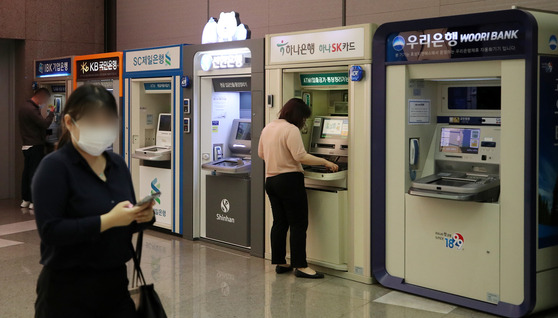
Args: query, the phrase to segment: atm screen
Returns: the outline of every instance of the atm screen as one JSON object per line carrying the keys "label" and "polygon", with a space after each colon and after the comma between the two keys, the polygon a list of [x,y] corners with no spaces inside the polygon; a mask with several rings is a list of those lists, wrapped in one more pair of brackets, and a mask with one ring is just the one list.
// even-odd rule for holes
{"label": "atm screen", "polygon": [[501,86],[465,86],[463,87],[448,87],[448,109],[455,110],[467,109],[468,110],[501,110]]}
{"label": "atm screen", "polygon": [[158,131],[172,131],[171,126],[172,121],[171,116],[172,115],[161,115],[159,118],[159,124]]}
{"label": "atm screen", "polygon": [[321,138],[348,138],[348,119],[344,118],[324,118],[322,126]]}
{"label": "atm screen", "polygon": [[441,129],[440,148],[440,152],[453,153],[461,153],[478,154],[480,142],[480,129],[462,128],[451,128],[447,127]]}
{"label": "atm screen", "polygon": [[239,122],[236,134],[236,140],[251,140],[251,123],[249,122]]}

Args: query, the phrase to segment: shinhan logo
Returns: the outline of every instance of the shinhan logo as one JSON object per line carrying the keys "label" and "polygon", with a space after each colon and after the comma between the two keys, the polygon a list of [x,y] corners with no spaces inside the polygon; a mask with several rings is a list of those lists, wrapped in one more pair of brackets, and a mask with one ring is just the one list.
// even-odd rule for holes
{"label": "shinhan logo", "polygon": [[38,69],[39,73],[43,73],[44,69],[44,67],[43,63],[39,63],[39,67]]}
{"label": "shinhan logo", "polygon": [[166,51],[168,52],[165,55],[165,63],[170,66],[171,64],[171,62],[170,51]]}
{"label": "shinhan logo", "polygon": [[230,209],[230,202],[226,199],[222,199],[221,204],[221,209],[224,213],[228,213]]}
{"label": "shinhan logo", "polygon": [[558,41],[556,36],[555,35],[551,35],[549,39],[549,46],[551,50],[556,50],[556,49],[558,45]]}
{"label": "shinhan logo", "polygon": [[392,43],[393,49],[397,51],[401,51],[404,49],[405,43],[405,38],[399,35],[395,37]]}
{"label": "shinhan logo", "polygon": [[[159,179],[155,178],[151,181],[151,194],[158,192],[160,192],[160,183],[158,183],[158,180]],[[158,204],[161,204],[160,199],[159,197],[158,197],[154,199]]]}

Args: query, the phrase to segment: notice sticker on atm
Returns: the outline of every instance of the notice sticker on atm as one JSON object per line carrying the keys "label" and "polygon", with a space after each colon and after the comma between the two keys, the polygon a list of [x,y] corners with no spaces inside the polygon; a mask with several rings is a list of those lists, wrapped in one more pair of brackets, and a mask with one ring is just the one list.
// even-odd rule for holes
{"label": "notice sticker on atm", "polygon": [[315,118],[314,121],[314,127],[320,127],[321,123],[321,118]]}
{"label": "notice sticker on atm", "polygon": [[430,124],[431,106],[431,101],[429,100],[410,99],[408,102],[408,124]]}

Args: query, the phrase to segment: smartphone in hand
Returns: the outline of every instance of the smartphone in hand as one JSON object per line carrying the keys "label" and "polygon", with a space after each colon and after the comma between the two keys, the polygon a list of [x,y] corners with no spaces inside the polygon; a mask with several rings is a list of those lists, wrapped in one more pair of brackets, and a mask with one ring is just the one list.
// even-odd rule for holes
{"label": "smartphone in hand", "polygon": [[143,198],[143,199],[138,202],[137,202],[135,206],[140,206],[152,201],[161,196],[161,192],[155,192],[151,194]]}

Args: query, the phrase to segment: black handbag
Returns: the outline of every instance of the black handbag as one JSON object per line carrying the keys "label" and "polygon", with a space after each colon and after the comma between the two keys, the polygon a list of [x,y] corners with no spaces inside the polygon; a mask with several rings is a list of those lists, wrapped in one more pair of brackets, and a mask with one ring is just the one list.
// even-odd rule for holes
{"label": "black handbag", "polygon": [[[140,261],[132,243],[130,241],[130,247],[132,251],[132,257],[134,264],[135,271],[137,274],[137,278],[140,284],[139,289],[139,305],[137,310],[139,318],[168,318],[165,312],[159,297],[155,290],[153,284],[146,284],[144,276],[140,266]],[[137,248],[141,251],[141,247]],[[139,235],[143,234],[140,231]],[[138,243],[142,241],[139,239]]]}

